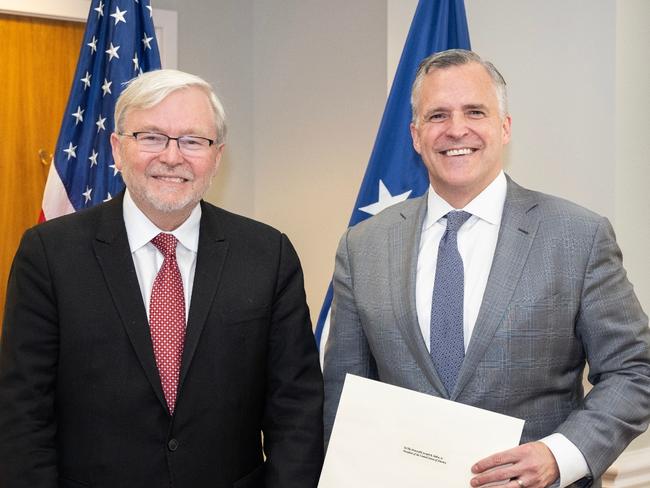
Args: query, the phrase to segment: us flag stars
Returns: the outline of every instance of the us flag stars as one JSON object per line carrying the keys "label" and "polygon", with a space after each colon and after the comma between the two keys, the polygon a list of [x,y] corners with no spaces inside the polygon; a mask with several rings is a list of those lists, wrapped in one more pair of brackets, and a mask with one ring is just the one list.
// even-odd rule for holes
{"label": "us flag stars", "polygon": [[72,142],[70,142],[68,146],[68,148],[63,150],[67,155],[67,159],[70,160],[70,158],[76,158],[76,150],[78,146],[73,146]]}
{"label": "us flag stars", "polygon": [[[115,103],[126,83],[136,75],[161,67],[149,0],[140,0],[138,4],[132,0],[92,0],[76,71],[57,145],[50,177],[57,178],[63,184],[55,186],[66,189],[52,202],[68,200],[75,211],[109,200],[123,190],[124,186],[121,174],[114,165],[110,144],[110,135],[114,128],[113,116]],[[63,209],[64,205],[53,203],[52,207]],[[47,220],[58,215],[45,214]],[[47,192],[44,198],[50,198]]]}
{"label": "us flag stars", "polygon": [[89,88],[91,83],[91,79],[92,75],[89,74],[87,70],[86,73],[84,77],[80,80],[84,85],[84,90],[87,88]]}
{"label": "us flag stars", "polygon": [[92,53],[96,52],[97,48],[97,40],[95,36],[94,35],[90,43],[85,44],[90,47]]}
{"label": "us flag stars", "polygon": [[109,15],[115,19],[115,24],[116,26],[119,22],[123,22],[126,23],[124,16],[125,15],[127,11],[126,10],[122,11],[119,10],[119,7],[116,7],[116,9],[115,13]]}
{"label": "us flag stars", "polygon": [[100,130],[105,130],[105,123],[107,119],[106,117],[102,117],[101,114],[100,114],[97,121],[95,123],[97,126],[97,132],[98,134]]}

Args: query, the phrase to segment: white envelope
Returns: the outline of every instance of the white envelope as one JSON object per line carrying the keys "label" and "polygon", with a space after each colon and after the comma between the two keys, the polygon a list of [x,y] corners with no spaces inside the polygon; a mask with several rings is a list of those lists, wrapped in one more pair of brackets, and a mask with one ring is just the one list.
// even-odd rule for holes
{"label": "white envelope", "polygon": [[468,488],[472,477],[471,466],[482,458],[518,445],[524,426],[523,420],[348,374],[346,377],[318,488]]}

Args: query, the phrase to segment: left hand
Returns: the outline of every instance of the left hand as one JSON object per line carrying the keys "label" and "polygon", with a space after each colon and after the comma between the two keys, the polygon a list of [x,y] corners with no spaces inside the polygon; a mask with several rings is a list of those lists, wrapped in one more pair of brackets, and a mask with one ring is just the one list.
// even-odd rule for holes
{"label": "left hand", "polygon": [[559,470],[555,459],[549,448],[543,443],[538,441],[524,444],[512,449],[495,454],[483,459],[472,466],[472,472],[478,475],[471,479],[471,487],[480,487],[486,484],[506,480],[510,480],[501,485],[504,488],[545,488],[549,486],[559,478]]}

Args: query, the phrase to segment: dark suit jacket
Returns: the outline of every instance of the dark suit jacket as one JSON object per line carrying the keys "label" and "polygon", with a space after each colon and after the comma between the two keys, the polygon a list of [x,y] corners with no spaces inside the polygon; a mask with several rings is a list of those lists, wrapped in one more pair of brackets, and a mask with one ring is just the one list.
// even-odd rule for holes
{"label": "dark suit jacket", "polygon": [[[426,346],[417,320],[415,288],[420,237],[427,206],[427,196],[403,202],[352,228],[343,236],[337,253],[330,333],[325,354],[325,429],[327,438],[332,428],[345,373],[351,373],[527,420],[521,442],[537,440],[555,432],[561,433],[581,450],[593,475],[593,486],[600,486],[598,479],[634,437],[647,429],[650,412],[650,333],[646,317],[626,276],[610,223],[604,218],[567,201],[523,188],[508,178],[507,194],[495,254],[479,312],[454,391],[446,393]],[[581,380],[587,361],[592,389],[585,397]]]}
{"label": "dark suit jacket", "polygon": [[0,358],[0,488],[86,487],[103,488],[173,487],[178,488],[316,487],[322,461],[322,380],[304,293],[302,273],[298,259],[287,237],[269,227],[202,202],[199,247],[175,414],[168,414],[153,353],[146,314],[129,248],[122,213],[122,197],[106,204],[31,228],[25,233],[15,258],[9,281]]}

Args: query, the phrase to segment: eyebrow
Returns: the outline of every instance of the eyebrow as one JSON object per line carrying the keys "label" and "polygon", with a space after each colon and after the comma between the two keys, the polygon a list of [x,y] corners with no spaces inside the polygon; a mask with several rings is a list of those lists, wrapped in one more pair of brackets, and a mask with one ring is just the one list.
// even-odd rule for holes
{"label": "eyebrow", "polygon": [[[488,107],[484,104],[466,104],[461,107],[462,111],[473,110],[481,110],[489,113]],[[446,107],[438,106],[440,107],[435,107],[427,110],[423,113],[425,118],[435,113],[442,112],[450,112],[453,110],[447,107]]]}
{"label": "eyebrow", "polygon": [[[167,132],[158,126],[156,125],[150,124],[142,127],[138,132],[146,132],[157,133],[161,134],[168,135]],[[185,130],[176,135],[181,136],[185,136],[189,135],[201,137],[206,138],[210,137],[200,134],[198,130]]]}
{"label": "eyebrow", "polygon": [[463,110],[474,110],[478,109],[487,112],[489,111],[487,106],[483,104],[470,104],[462,106]]}

